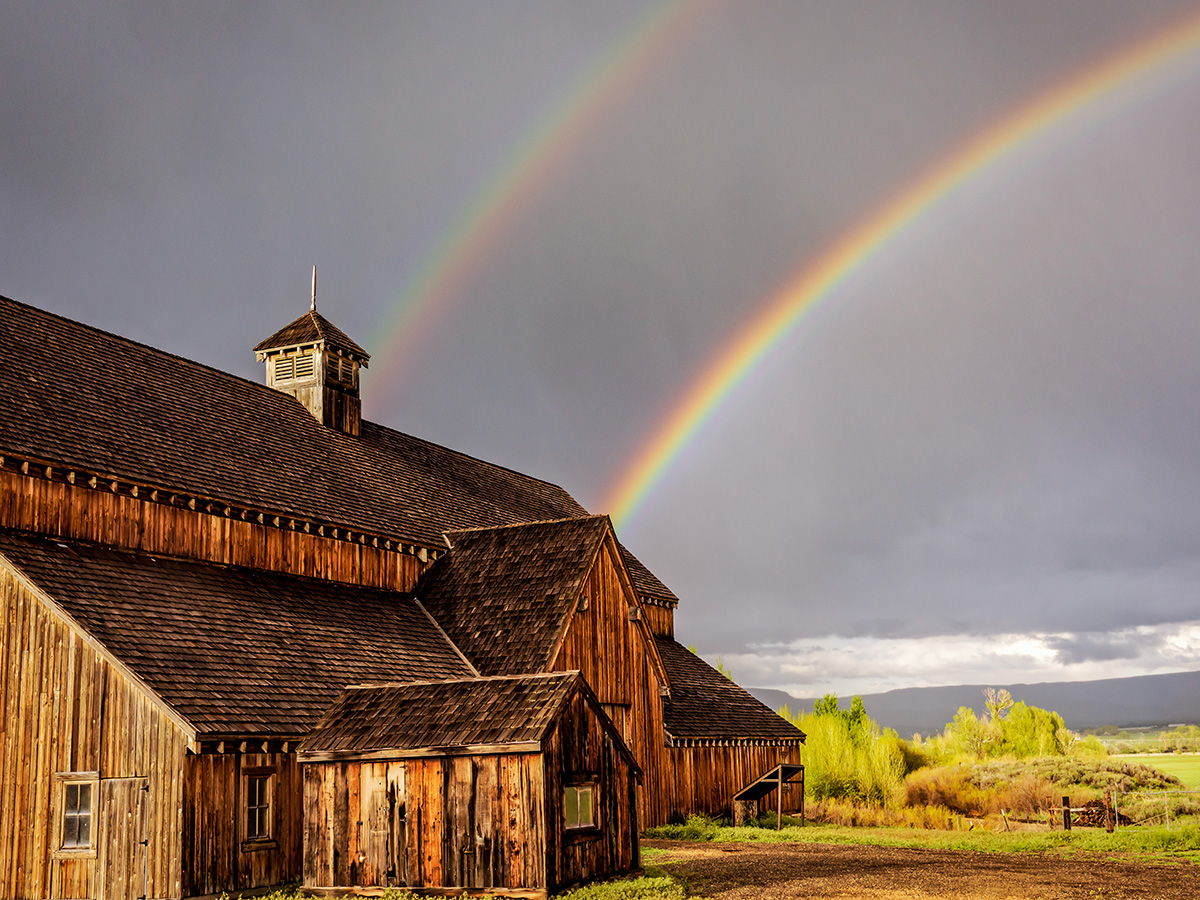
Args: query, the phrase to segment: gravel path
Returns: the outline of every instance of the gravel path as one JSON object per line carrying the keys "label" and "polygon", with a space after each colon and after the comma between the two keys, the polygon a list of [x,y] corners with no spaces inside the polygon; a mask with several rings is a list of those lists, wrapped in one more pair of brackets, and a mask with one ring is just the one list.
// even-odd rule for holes
{"label": "gravel path", "polygon": [[1067,858],[1055,855],[990,853],[878,847],[861,845],[783,844],[709,844],[648,840],[642,846],[666,849],[669,856],[654,863],[681,877],[701,896],[735,900],[754,898],[813,898],[871,900],[915,900],[919,898],[958,898],[962,900],[1133,900],[1198,900],[1200,896],[1200,867],[1184,861],[1176,864],[1140,862],[1132,858],[1081,852]]}

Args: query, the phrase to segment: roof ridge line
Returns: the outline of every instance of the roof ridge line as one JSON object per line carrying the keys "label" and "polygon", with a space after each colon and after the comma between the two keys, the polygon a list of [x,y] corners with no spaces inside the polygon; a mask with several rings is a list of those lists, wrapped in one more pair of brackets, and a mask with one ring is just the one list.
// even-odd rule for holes
{"label": "roof ridge line", "polygon": [[0,300],[24,307],[38,314],[49,316],[62,321],[114,339],[123,343],[151,351],[156,355],[173,359],[208,370],[230,379],[270,391],[274,390],[263,383],[188,357],[150,345],[145,343],[69,317],[22,302],[0,294]]}
{"label": "roof ridge line", "polygon": [[610,519],[607,514],[589,514],[581,516],[573,516],[554,519],[535,520],[509,523],[493,526],[479,526],[461,529],[452,529],[444,531],[443,535],[471,534],[471,533],[528,527],[540,525],[547,525],[594,520]]}
{"label": "roof ridge line", "polygon": [[484,675],[439,679],[424,679],[408,681],[382,682],[345,685],[344,691],[436,685],[501,681],[542,680],[563,680],[581,675],[577,669],[558,672],[545,672],[518,674]]}
{"label": "roof ridge line", "polygon": [[[261,382],[176,353],[171,352],[90,324],[5,296],[0,294],[0,302],[7,302],[24,308],[38,315],[48,316],[60,321],[150,352],[160,357],[172,359],[207,371],[237,383],[247,385],[258,391],[271,392],[263,396],[288,397]],[[363,424],[432,447],[437,448],[496,470],[502,471],[558,490],[571,496],[561,485],[481,458],[472,454],[400,430],[368,419],[363,419]]]}

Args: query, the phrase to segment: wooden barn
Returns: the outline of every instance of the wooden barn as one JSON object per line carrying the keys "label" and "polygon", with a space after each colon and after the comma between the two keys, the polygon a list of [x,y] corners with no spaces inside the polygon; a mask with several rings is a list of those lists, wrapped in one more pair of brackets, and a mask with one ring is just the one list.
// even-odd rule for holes
{"label": "wooden barn", "polygon": [[641,771],[579,672],[415,682],[349,688],[302,743],[299,758],[303,768],[305,817],[304,886],[306,890],[380,888],[403,885],[415,888],[486,888],[495,894],[542,897],[578,882],[630,872],[638,868],[636,790]]}
{"label": "wooden barn", "polygon": [[[571,672],[617,754],[627,750],[641,775],[626,812],[605,814],[640,828],[697,813],[725,814],[732,795],[781,763],[799,764],[803,735],[673,640],[677,597],[619,542],[609,519],[591,515],[561,488],[361,419],[358,388],[369,355],[313,308],[254,348],[266,367],[266,385],[252,382],[0,297],[0,897],[177,898],[301,881],[312,833],[297,749],[350,685],[514,679]],[[551,780],[543,784],[547,851],[544,888],[628,866],[629,850],[573,863],[558,847],[579,836],[551,819],[567,792]],[[466,831],[443,839],[466,848]]]}

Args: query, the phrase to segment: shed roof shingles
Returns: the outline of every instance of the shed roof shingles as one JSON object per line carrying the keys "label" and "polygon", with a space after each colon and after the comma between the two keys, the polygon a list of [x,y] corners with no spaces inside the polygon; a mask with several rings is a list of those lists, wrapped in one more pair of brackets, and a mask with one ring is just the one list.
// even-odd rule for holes
{"label": "shed roof shingles", "polygon": [[[4,298],[0,297],[0,451],[43,459],[161,487],[436,547],[444,531],[584,516],[588,512],[561,488],[364,420],[358,437],[324,427],[288,394]],[[640,593],[673,601],[675,596],[628,553],[627,566]]]}
{"label": "shed roof shingles", "polygon": [[722,675],[693,653],[671,638],[658,636],[656,642],[671,684],[670,697],[663,702],[664,730],[673,739],[726,740],[740,739],[803,741],[804,734],[732,681]]}
{"label": "shed roof shingles", "polygon": [[454,643],[483,675],[508,675],[542,671],[550,662],[549,656],[581,592],[591,564],[610,526],[607,516],[591,516],[572,519],[448,533],[452,549],[425,573],[417,585],[417,596]]}
{"label": "shed roof shingles", "polygon": [[307,732],[346,685],[372,681],[385,682],[469,675],[466,664],[416,604],[401,594],[243,569],[108,550],[86,544],[64,544],[0,531],[0,552],[203,734],[299,736]]}
{"label": "shed roof shingles", "polygon": [[541,741],[563,703],[580,682],[578,672],[434,681],[414,683],[348,687],[303,741],[300,752],[361,752],[506,744]]}

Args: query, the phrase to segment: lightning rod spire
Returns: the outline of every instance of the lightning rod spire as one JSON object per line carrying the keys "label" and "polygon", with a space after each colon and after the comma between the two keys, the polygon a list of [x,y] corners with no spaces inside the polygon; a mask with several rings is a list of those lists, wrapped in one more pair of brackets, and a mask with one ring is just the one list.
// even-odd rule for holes
{"label": "lightning rod spire", "polygon": [[316,278],[316,267],[314,264],[312,275],[312,297],[310,310],[315,311],[316,309],[316,299],[317,295]]}

